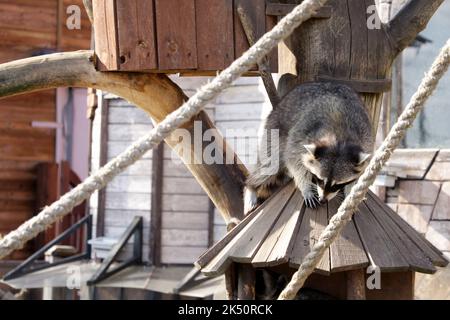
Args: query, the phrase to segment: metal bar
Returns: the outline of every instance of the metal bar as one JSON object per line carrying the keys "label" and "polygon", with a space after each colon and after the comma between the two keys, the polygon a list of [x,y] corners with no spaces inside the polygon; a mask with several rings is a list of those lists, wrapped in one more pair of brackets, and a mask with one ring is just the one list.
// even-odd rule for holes
{"label": "metal bar", "polygon": [[94,278],[94,276],[89,280],[87,281],[87,285],[91,286],[96,284],[105,279],[121,271],[127,267],[134,264],[138,262],[138,258],[134,257],[131,258],[119,264],[115,267],[108,271],[102,272],[99,276]]}
{"label": "metal bar", "polygon": [[[25,272],[15,276],[15,277],[23,275],[29,273],[43,270],[49,268],[68,263],[80,260],[87,258],[87,257],[86,253],[82,253],[74,256],[72,256],[59,260],[55,262],[42,265],[35,267],[30,269]],[[5,277],[4,280],[10,280]]]}
{"label": "metal bar", "polygon": [[89,244],[89,240],[93,239],[92,238],[92,225],[93,219],[92,215],[88,215],[89,219],[88,217],[87,223],[86,238],[85,246],[86,253],[89,259],[91,257],[92,249],[91,244]]}
{"label": "metal bar", "polygon": [[7,273],[4,277],[5,280],[11,279],[23,274],[28,273],[23,271],[26,268],[30,265],[36,260],[50,248],[61,241],[64,240],[90,219],[90,215],[82,219],[72,226],[66,230],[53,240],[51,241],[28,258],[21,264],[14,269]]}
{"label": "metal bar", "polygon": [[134,241],[133,246],[133,257],[136,258],[138,263],[142,263],[142,255],[143,235],[143,222],[142,217],[139,221],[139,223],[136,228]]}
{"label": "metal bar", "polygon": [[189,273],[180,281],[174,289],[174,293],[178,293],[192,280],[201,272],[197,267],[193,267]]}
{"label": "metal bar", "polygon": [[[141,233],[140,237],[142,242],[142,217],[135,217],[133,221],[127,228],[117,244],[113,248],[109,254],[107,258],[105,258],[101,266],[91,278],[88,282],[88,285],[94,284],[101,280],[105,278],[105,275],[111,275],[111,272],[107,272],[109,268],[116,258],[133,234],[137,233]],[[131,261],[139,261],[142,255],[142,251],[137,258],[134,255],[132,259],[127,260],[127,263]],[[114,273],[119,271],[114,268]],[[140,249],[143,247],[141,245]]]}

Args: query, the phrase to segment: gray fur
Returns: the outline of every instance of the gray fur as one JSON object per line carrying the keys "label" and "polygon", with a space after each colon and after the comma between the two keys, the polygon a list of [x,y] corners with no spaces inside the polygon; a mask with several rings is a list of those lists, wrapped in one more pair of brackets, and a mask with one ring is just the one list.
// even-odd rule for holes
{"label": "gray fur", "polygon": [[[255,170],[251,173],[247,181],[247,187],[250,192],[255,192],[260,201],[266,199],[275,188],[285,183],[287,179],[292,178],[303,195],[308,206],[313,207],[318,204],[317,186],[312,182],[313,176],[311,169],[323,176],[338,181],[342,181],[360,172],[368,161],[359,165],[355,164],[355,153],[372,153],[374,140],[372,134],[372,128],[367,111],[361,99],[356,92],[344,85],[324,82],[320,83],[310,83],[299,85],[285,95],[281,102],[269,115],[264,125],[265,129],[263,139],[267,139],[267,130],[279,129],[279,146],[271,146],[279,150],[279,167],[275,170],[270,171],[264,170],[269,166],[268,159],[260,158]],[[304,146],[313,144],[320,147],[314,157],[314,161],[309,161],[307,167],[305,161],[308,152]],[[257,205],[255,203],[246,203],[246,211]]]}

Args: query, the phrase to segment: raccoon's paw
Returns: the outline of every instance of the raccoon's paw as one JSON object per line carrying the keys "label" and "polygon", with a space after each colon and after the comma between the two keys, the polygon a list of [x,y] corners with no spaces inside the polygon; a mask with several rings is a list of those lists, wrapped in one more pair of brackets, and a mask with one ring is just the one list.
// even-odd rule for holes
{"label": "raccoon's paw", "polygon": [[255,190],[251,189],[252,188],[245,187],[244,192],[244,214],[246,214],[254,209],[255,209],[258,204],[257,194]]}
{"label": "raccoon's paw", "polygon": [[319,197],[317,193],[314,189],[310,188],[306,190],[301,191],[303,192],[302,193],[306,207],[310,208],[315,209],[320,205]]}

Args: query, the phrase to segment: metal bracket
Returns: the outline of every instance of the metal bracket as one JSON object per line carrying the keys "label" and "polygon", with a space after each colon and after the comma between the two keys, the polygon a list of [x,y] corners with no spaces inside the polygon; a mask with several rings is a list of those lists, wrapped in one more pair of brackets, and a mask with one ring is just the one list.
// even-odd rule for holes
{"label": "metal bracket", "polygon": [[[84,259],[89,259],[91,254],[91,248],[88,242],[91,238],[92,222],[92,215],[88,215],[80,220],[65,231],[53,240],[44,246],[15,268],[9,272],[4,276],[3,280],[7,281],[24,275],[33,272],[45,269],[59,265]],[[44,264],[37,267],[31,267],[34,262],[43,255],[45,254],[45,252],[53,246],[64,240],[70,236],[83,226],[85,223],[87,227],[86,246],[86,251],[80,254],[63,259],[53,263]]]}
{"label": "metal bracket", "polygon": [[[113,248],[100,267],[86,284],[89,286],[94,285],[120,271],[133,264],[141,263],[142,259],[143,226],[143,217],[135,217],[132,223],[127,228],[119,240],[119,241]],[[109,270],[112,264],[133,235],[135,235],[133,246],[133,256],[125,261],[112,268]]]}

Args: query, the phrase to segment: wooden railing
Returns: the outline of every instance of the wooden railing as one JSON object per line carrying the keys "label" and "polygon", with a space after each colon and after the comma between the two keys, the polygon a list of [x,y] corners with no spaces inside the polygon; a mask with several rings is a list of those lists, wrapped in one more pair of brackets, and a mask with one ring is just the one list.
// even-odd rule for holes
{"label": "wooden railing", "polygon": [[[42,208],[56,201],[59,197],[78,185],[81,181],[77,175],[70,167],[69,162],[61,162],[60,164],[52,163],[42,163],[38,165],[37,172],[37,179],[36,188],[37,192],[36,213]],[[84,218],[87,214],[86,201],[78,206],[68,215],[48,229],[40,236],[36,244],[38,248],[48,243],[54,239],[77,222]],[[80,228],[61,244],[72,246],[76,248],[78,253],[85,251],[86,235],[86,230]]]}

